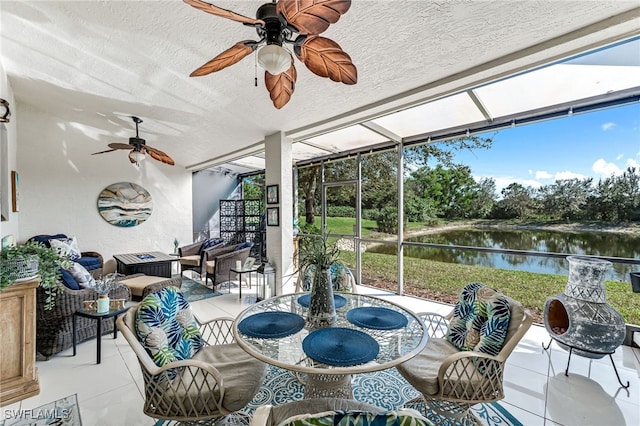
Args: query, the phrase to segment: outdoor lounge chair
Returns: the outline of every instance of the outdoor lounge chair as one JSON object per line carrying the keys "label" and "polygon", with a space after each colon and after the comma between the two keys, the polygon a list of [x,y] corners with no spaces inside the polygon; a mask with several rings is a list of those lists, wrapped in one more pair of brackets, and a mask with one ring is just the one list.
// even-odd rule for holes
{"label": "outdoor lounge chair", "polygon": [[[408,402],[404,406],[417,409],[437,424],[459,421],[463,424],[481,424],[469,408],[475,404],[495,401],[504,398],[503,381],[503,371],[506,360],[531,325],[532,316],[520,303],[478,283],[472,283],[465,286],[453,311],[446,317],[432,313],[419,314],[425,322],[430,336],[427,346],[415,357],[396,367],[400,374],[423,395]],[[429,417],[430,411],[440,417]],[[463,345],[463,350],[454,345]]]}
{"label": "outdoor lounge chair", "polygon": [[202,259],[205,250],[216,247],[220,247],[224,245],[224,239],[215,239],[211,238],[183,246],[178,248],[178,252],[180,261],[181,275],[185,270],[190,270],[198,273],[201,277],[205,275],[204,264]]}
{"label": "outdoor lounge chair", "polygon": [[248,424],[248,419],[237,412],[253,399],[266,375],[266,364],[250,356],[235,343],[232,331],[233,318],[218,318],[202,324],[197,323],[183,294],[175,287],[168,287],[148,295],[137,307],[132,308],[117,320],[117,326],[137,356],[142,372],[145,389],[144,413],[153,418],[186,422],[198,422],[206,420],[220,420],[231,415]]}
{"label": "outdoor lounge chair", "polygon": [[393,425],[416,426],[426,426],[432,424],[418,413],[412,410],[403,410],[389,411],[364,402],[351,399],[335,398],[310,398],[274,406],[270,405],[262,405],[255,412],[251,421],[251,426],[302,425]]}

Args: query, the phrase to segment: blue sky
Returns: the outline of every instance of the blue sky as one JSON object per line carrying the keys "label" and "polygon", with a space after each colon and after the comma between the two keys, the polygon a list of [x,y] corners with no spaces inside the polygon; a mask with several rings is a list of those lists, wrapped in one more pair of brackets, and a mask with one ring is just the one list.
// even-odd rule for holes
{"label": "blue sky", "polygon": [[498,192],[513,181],[526,186],[539,187],[561,179],[593,177],[596,182],[600,178],[622,173],[629,166],[640,166],[640,105],[634,104],[583,114],[575,114],[569,117],[516,127],[482,135],[486,137],[494,136],[492,149],[460,152],[455,157],[456,161],[470,166],[475,179],[490,177],[495,180]]}

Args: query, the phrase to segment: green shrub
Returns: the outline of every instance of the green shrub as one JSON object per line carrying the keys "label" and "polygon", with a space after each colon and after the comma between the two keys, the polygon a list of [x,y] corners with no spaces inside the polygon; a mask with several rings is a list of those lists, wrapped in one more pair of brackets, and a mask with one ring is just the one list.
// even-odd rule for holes
{"label": "green shrub", "polygon": [[327,216],[332,217],[345,217],[356,218],[356,212],[355,207],[351,206],[327,206]]}
{"label": "green shrub", "polygon": [[378,231],[392,234],[396,234],[398,230],[398,211],[396,207],[387,206],[382,208],[376,220],[378,228]]}

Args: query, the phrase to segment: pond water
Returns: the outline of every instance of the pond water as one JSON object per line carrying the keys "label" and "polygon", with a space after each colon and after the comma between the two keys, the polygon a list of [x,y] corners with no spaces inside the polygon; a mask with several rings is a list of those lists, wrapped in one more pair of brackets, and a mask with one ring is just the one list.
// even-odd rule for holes
{"label": "pond water", "polygon": [[[444,231],[439,233],[408,238],[407,241],[416,242],[504,249],[615,257],[640,259],[640,237],[614,233],[594,232],[571,232],[485,228],[466,228]],[[568,263],[565,259],[559,258],[482,252],[454,249],[411,247],[405,247],[405,256],[445,262],[542,273],[568,275]],[[629,282],[629,271],[640,271],[640,264],[613,263],[607,279]],[[380,245],[367,249],[371,252],[390,254],[395,254],[395,246]]]}

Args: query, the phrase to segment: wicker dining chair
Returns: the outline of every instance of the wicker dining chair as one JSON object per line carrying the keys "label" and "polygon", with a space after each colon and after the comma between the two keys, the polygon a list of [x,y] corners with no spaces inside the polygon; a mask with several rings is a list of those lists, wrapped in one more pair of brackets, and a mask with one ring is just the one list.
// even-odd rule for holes
{"label": "wicker dining chair", "polygon": [[[471,283],[465,287],[454,310],[446,316],[433,313],[420,313],[419,315],[424,321],[430,336],[428,343],[421,353],[396,367],[400,374],[415,388],[421,392],[420,396],[408,402],[403,406],[416,409],[437,424],[468,424],[481,425],[480,421],[470,410],[471,406],[480,403],[487,403],[504,398],[503,377],[505,362],[532,323],[532,316],[520,303],[478,283]],[[487,341],[492,345],[491,326],[475,331],[469,331],[469,341],[483,346],[480,350],[477,344],[474,350],[461,350],[450,342],[455,340],[452,329],[452,321],[458,321],[454,326],[465,328],[465,323],[459,321],[459,314],[471,314],[466,316],[470,324],[474,322],[472,310],[478,310],[485,314],[489,311],[489,322],[494,308],[478,307],[478,303],[496,297],[506,302],[499,308],[508,310],[509,318],[503,329],[503,342],[501,348],[488,349]],[[503,314],[495,307],[496,317]],[[468,329],[475,328],[478,322],[476,317],[474,326]],[[479,350],[497,353],[490,354]]]}
{"label": "wicker dining chair", "polygon": [[150,294],[136,307],[131,309],[117,320],[117,326],[137,356],[143,375],[145,391],[144,413],[153,418],[185,422],[216,421],[225,419],[235,423],[248,424],[250,418],[238,412],[250,402],[263,382],[267,372],[266,364],[250,356],[235,343],[232,331],[233,318],[219,318],[200,324],[195,321],[188,303],[177,287],[168,287]]}

